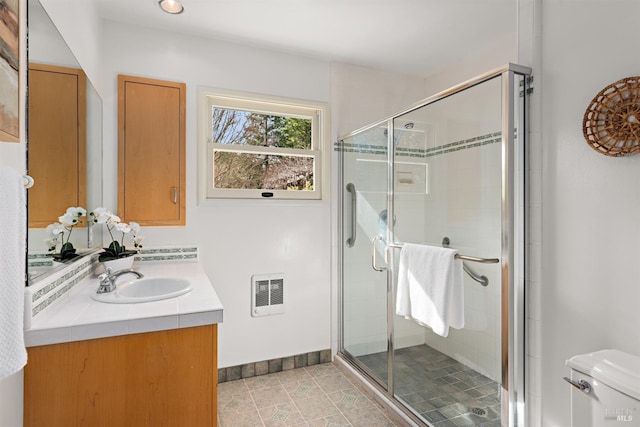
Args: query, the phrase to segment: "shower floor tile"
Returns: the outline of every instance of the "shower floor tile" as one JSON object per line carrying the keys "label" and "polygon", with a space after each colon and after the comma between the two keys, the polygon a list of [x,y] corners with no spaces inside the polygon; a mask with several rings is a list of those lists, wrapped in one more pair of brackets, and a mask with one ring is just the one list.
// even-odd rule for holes
{"label": "shower floor tile", "polygon": [[382,408],[338,370],[332,362],[265,375],[218,384],[218,425],[222,427],[260,427],[281,426],[304,427],[375,427],[398,427],[403,425],[386,416]]}
{"label": "shower floor tile", "polygon": [[[395,366],[394,377],[395,389],[397,398],[428,422],[437,427],[461,426],[488,427],[500,425],[501,404],[500,397],[500,385],[492,380],[444,354],[426,345],[420,345],[396,350],[394,357]],[[386,352],[357,357],[380,378],[387,379],[387,363]]]}

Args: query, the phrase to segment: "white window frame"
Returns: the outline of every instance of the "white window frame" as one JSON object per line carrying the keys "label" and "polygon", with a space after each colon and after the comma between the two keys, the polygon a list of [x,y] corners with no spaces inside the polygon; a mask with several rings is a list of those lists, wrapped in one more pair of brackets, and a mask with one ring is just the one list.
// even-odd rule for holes
{"label": "white window frame", "polygon": [[[329,154],[326,148],[328,131],[328,107],[326,103],[243,92],[230,91],[215,89],[200,89],[199,94],[200,115],[198,119],[200,168],[204,170],[199,175],[199,199],[203,201],[221,199],[261,199],[284,200],[321,200],[326,199],[328,171],[326,158]],[[264,153],[277,155],[310,157],[314,159],[314,190],[304,191],[214,188],[213,184],[215,151],[257,154]],[[223,144],[218,144],[211,141],[212,116],[211,111],[214,107],[247,111],[265,114],[277,114],[291,117],[310,118],[312,122],[312,149],[299,149]],[[265,197],[264,193],[271,193],[272,197]]]}

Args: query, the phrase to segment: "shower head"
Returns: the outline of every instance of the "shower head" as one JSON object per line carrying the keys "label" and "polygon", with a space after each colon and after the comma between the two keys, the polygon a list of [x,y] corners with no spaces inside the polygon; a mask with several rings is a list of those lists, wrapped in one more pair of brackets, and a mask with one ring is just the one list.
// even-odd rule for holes
{"label": "shower head", "polygon": [[[394,136],[394,145],[398,145],[399,141],[399,138],[401,138],[402,134],[403,131],[400,129],[395,129]],[[384,131],[384,136],[387,137],[388,135],[388,129],[385,128]]]}

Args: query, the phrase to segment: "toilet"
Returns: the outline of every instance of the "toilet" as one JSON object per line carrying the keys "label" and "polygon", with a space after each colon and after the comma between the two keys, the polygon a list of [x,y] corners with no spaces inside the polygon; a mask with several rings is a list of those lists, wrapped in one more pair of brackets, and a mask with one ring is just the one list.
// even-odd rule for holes
{"label": "toilet", "polygon": [[640,357],[617,350],[609,349],[586,354],[574,356],[565,362],[571,370],[571,378],[564,378],[571,386],[571,427],[598,427],[603,426],[640,427]]}

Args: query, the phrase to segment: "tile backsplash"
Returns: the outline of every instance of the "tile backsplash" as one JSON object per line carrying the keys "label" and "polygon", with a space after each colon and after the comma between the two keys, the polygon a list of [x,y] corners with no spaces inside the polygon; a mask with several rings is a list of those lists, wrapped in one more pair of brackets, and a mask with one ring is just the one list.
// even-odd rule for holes
{"label": "tile backsplash", "polygon": [[[32,319],[65,294],[77,284],[91,275],[100,274],[102,270],[98,259],[99,251],[68,266],[25,288],[25,313],[24,326],[26,330],[30,327]],[[140,251],[135,257],[135,263],[150,262],[198,262],[198,250],[196,245],[184,245],[182,246],[166,246],[147,248]],[[40,253],[29,257],[29,264],[37,263],[44,260]]]}
{"label": "tile backsplash", "polygon": [[143,249],[135,256],[135,261],[149,262],[150,261],[198,261],[198,248],[194,245],[188,245],[184,246],[166,246]]}

